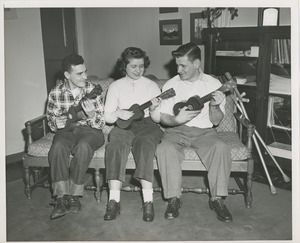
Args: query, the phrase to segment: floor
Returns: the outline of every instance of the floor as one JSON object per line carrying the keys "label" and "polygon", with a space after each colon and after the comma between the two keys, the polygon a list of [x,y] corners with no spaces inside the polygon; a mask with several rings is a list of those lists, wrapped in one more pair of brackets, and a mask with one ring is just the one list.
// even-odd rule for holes
{"label": "floor", "polygon": [[[226,199],[226,203],[233,216],[233,222],[224,223],[217,220],[215,213],[208,208],[208,196],[204,194],[188,193],[183,194],[183,205],[180,211],[180,216],[173,220],[165,220],[163,216],[167,203],[162,198],[161,193],[154,193],[155,219],[153,223],[146,223],[142,220],[141,195],[135,192],[121,192],[121,214],[115,221],[103,221],[107,199],[107,192],[103,192],[101,202],[97,204],[92,191],[85,191],[85,195],[81,200],[83,208],[80,214],[69,214],[53,221],[49,217],[53,208],[50,204],[51,195],[48,189],[42,188],[35,189],[30,200],[26,199],[24,192],[24,185],[22,179],[22,165],[17,163],[7,167],[6,201],[7,225],[7,241],[197,241],[268,240],[292,240],[292,199],[291,186],[274,184],[277,188],[277,194],[271,195],[269,186],[262,181],[253,183],[253,206],[250,210],[245,208],[242,195],[231,195]],[[193,185],[202,186],[204,175],[192,173],[185,173],[183,179],[183,186]],[[131,172],[129,171],[126,178],[126,184],[131,183]],[[256,170],[255,176],[257,181],[264,176]],[[230,179],[230,188],[237,188],[235,181]],[[92,177],[87,173],[87,184],[91,184]],[[272,172],[272,180],[275,172]],[[159,176],[155,173],[156,179]],[[157,179],[154,184],[158,184]]]}

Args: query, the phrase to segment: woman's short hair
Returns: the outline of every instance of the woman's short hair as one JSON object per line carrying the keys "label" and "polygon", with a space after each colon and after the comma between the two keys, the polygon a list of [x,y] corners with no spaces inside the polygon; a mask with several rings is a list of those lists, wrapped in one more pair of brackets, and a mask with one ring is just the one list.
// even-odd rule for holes
{"label": "woman's short hair", "polygon": [[63,58],[61,65],[61,70],[64,74],[65,71],[69,71],[68,72],[71,70],[71,66],[74,66],[79,65],[84,63],[84,60],[82,56],[73,53]]}
{"label": "woman's short hair", "polygon": [[190,61],[195,61],[193,60],[199,59],[201,62],[201,51],[199,47],[195,44],[191,42],[186,44],[185,44],[181,46],[176,50],[172,51],[172,56],[175,58],[182,57],[186,55]]}
{"label": "woman's short hair", "polygon": [[144,66],[145,70],[150,64],[150,60],[145,51],[141,50],[140,48],[134,47],[128,47],[122,52],[121,56],[117,61],[117,67],[120,73],[124,76],[126,75],[126,67],[128,63],[129,63],[131,59],[144,59]]}

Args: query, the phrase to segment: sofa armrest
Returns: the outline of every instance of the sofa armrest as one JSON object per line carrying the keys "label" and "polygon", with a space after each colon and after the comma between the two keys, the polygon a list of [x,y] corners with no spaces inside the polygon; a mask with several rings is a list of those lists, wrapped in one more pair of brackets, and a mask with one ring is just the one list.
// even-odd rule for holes
{"label": "sofa armrest", "polygon": [[28,141],[27,139],[27,146],[33,142],[34,141],[46,135],[46,134],[49,130],[47,123],[47,118],[45,114],[43,115],[38,117],[30,120],[25,123]]}
{"label": "sofa armrest", "polygon": [[252,153],[253,147],[252,142],[252,138],[254,134],[255,130],[255,125],[250,122],[250,120],[245,117],[246,116],[242,114],[238,112],[239,113],[234,113],[235,118],[239,121],[240,125],[240,139],[242,143],[243,141],[243,125],[246,129],[246,130],[245,145],[246,145],[248,152],[248,159],[251,159],[252,161]]}
{"label": "sofa armrest", "polygon": [[235,118],[244,126],[248,129],[248,128],[252,128],[254,132],[255,125],[251,123],[249,119],[248,119],[242,114],[238,112],[236,113],[234,113]]}

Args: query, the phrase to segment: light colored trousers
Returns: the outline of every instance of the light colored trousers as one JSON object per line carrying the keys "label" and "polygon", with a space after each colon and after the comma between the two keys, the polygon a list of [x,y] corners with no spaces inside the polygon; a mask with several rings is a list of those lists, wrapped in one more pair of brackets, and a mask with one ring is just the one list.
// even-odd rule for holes
{"label": "light colored trousers", "polygon": [[161,177],[164,195],[166,199],[174,197],[181,197],[182,179],[182,173],[181,164],[184,159],[184,148],[189,147],[193,148],[205,166],[208,172],[208,180],[211,197],[222,196],[228,196],[228,185],[231,168],[231,157],[229,148],[217,134],[216,130],[213,128],[204,129],[182,125],[175,127],[166,129],[162,142],[158,146],[156,150],[159,170]]}

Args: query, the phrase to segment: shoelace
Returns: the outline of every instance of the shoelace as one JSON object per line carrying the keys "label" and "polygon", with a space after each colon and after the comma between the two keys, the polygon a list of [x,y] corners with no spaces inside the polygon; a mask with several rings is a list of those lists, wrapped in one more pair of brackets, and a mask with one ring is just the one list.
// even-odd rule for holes
{"label": "shoelace", "polygon": [[51,200],[49,204],[51,205],[55,205],[61,201],[62,202],[65,204],[68,203],[68,199],[67,198],[63,196],[64,197],[60,197],[56,199],[58,200]]}
{"label": "shoelace", "polygon": [[150,207],[151,203],[152,202],[145,202],[142,207],[142,211],[144,209],[146,209],[146,211],[148,214],[151,209]]}
{"label": "shoelace", "polygon": [[109,202],[107,205],[107,211],[112,211],[114,208],[114,203],[113,202]]}
{"label": "shoelace", "polygon": [[224,205],[223,200],[215,200],[219,203],[217,204],[221,209],[225,209],[225,203]]}
{"label": "shoelace", "polygon": [[176,198],[172,198],[169,202],[169,203],[168,207],[171,208],[175,208],[178,200]]}
{"label": "shoelace", "polygon": [[70,202],[72,203],[76,203],[80,200],[79,199],[78,197],[72,197],[72,195],[70,198]]}
{"label": "shoelace", "polygon": [[67,202],[68,201],[68,197],[66,196],[64,196],[57,199],[58,200],[62,200],[60,201]]}

